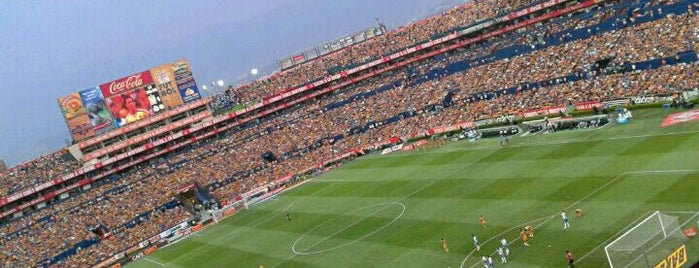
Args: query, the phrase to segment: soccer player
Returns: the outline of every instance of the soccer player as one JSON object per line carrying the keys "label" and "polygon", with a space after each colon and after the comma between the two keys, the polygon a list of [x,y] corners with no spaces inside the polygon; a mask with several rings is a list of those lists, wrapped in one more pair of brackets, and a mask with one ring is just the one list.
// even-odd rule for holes
{"label": "soccer player", "polygon": [[480,218],[480,224],[482,225],[483,229],[487,230],[488,229],[487,224],[487,220],[484,215],[481,215]]}
{"label": "soccer player", "polygon": [[291,217],[290,212],[286,212],[285,215],[285,219],[286,217],[287,221],[291,221]]}
{"label": "soccer player", "polygon": [[569,228],[570,228],[569,221],[567,215],[563,209],[561,213],[562,214],[560,214],[562,218],[564,229],[565,230]]}
{"label": "soccer player", "polygon": [[574,268],[574,259],[572,253],[568,250],[566,250],[566,258],[568,262],[568,267]]}
{"label": "soccer player", "polygon": [[506,263],[507,261],[506,255],[505,253],[505,249],[504,251],[503,247],[498,247],[497,250],[496,250],[499,255],[501,259],[501,263]]}
{"label": "soccer player", "polygon": [[530,238],[534,236],[534,230],[532,226],[530,225],[526,225],[524,229],[526,234],[530,237]]}
{"label": "soccer player", "polygon": [[575,212],[577,216],[577,217],[582,218],[584,215],[583,211],[579,208],[575,210]]}
{"label": "soccer player", "polygon": [[477,235],[472,235],[472,239],[475,247],[478,252],[480,251],[480,247],[478,239],[476,236]]}
{"label": "soccer player", "polygon": [[524,230],[525,229],[520,229],[520,237],[523,242],[524,246],[528,247],[529,246],[528,241],[528,237]]}
{"label": "soccer player", "polygon": [[482,262],[485,268],[490,268],[489,263],[488,265],[488,260],[486,256],[482,255],[481,258],[482,258]]}
{"label": "soccer player", "polygon": [[509,256],[509,250],[507,240],[503,237],[502,236],[500,242],[502,246],[502,247],[504,250],[506,256]]}
{"label": "soccer player", "polygon": [[494,266],[494,264],[491,256],[489,254],[487,257],[487,263],[489,268],[493,268]]}
{"label": "soccer player", "polygon": [[444,252],[447,253],[449,252],[449,250],[447,242],[443,237],[441,240],[442,247]]}

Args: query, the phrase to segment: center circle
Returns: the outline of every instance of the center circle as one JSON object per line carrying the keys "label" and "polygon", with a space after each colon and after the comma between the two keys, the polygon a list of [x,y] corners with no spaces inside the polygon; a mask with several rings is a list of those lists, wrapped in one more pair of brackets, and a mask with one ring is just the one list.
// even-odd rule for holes
{"label": "center circle", "polygon": [[337,220],[337,218],[330,219],[310,229],[295,240],[291,248],[293,253],[297,255],[312,255],[327,252],[333,250],[355,243],[380,231],[384,229],[402,217],[406,210],[406,206],[400,202],[387,202],[383,203],[374,204],[361,207],[348,212],[348,214],[374,207],[382,207],[374,211],[374,215],[390,207],[400,207],[401,211],[398,215],[388,222],[383,225],[379,228],[360,237],[339,245],[320,250],[310,251],[306,251],[326,241],[331,238],[336,234],[350,227],[359,222],[367,219],[371,217],[371,215],[362,217],[360,221],[348,225],[343,229],[327,237],[304,249],[298,250],[296,248],[299,242],[303,240],[305,237],[321,227],[329,223]]}

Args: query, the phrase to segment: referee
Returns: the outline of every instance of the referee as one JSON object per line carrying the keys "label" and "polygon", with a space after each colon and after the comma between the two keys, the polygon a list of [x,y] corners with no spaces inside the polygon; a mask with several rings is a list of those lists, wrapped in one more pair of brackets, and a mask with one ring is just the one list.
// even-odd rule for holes
{"label": "referee", "polygon": [[574,259],[572,253],[568,250],[566,250],[566,258],[568,261],[568,267],[574,268]]}

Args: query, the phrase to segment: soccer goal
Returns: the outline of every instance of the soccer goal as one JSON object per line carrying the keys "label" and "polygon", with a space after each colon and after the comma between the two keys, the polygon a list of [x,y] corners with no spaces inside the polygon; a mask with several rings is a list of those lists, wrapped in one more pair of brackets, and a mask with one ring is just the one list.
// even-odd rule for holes
{"label": "soccer goal", "polygon": [[651,267],[668,255],[666,251],[671,250],[685,243],[687,239],[683,233],[677,217],[664,214],[659,211],[656,211],[639,223],[606,246],[605,250],[610,267],[614,268],[629,267]]}

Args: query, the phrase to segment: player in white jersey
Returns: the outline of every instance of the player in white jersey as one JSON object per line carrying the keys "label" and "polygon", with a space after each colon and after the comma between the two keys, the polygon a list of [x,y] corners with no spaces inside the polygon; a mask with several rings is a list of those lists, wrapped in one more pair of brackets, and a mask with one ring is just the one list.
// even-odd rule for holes
{"label": "player in white jersey", "polygon": [[507,240],[503,237],[502,236],[500,242],[501,244],[503,249],[506,256],[509,256],[509,251],[510,253],[508,246]]}
{"label": "player in white jersey", "polygon": [[480,251],[480,247],[478,239],[476,236],[477,235],[472,235],[472,239],[475,247],[478,252]]}
{"label": "player in white jersey", "polygon": [[505,249],[504,251],[503,247],[498,247],[497,250],[496,250],[499,255],[501,259],[501,263],[506,263],[507,261],[507,259],[505,253]]}
{"label": "player in white jersey", "polygon": [[562,218],[564,229],[564,230],[570,228],[569,221],[567,215],[563,209],[561,213],[562,214],[560,214]]}

